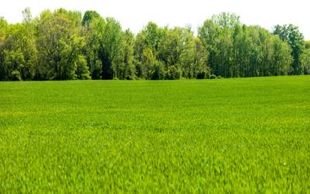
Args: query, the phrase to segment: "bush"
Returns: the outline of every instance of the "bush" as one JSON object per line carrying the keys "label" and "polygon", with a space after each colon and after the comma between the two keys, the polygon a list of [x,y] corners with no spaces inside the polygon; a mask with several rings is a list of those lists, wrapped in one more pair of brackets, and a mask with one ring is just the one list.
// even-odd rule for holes
{"label": "bush", "polygon": [[77,59],[76,65],[77,67],[76,71],[77,79],[86,80],[91,78],[90,75],[89,69],[87,65],[87,61],[83,55],[79,55]]}
{"label": "bush", "polygon": [[166,78],[166,79],[173,80],[180,79],[181,75],[181,71],[175,66],[177,65],[172,65],[174,66],[169,66],[167,71]]}
{"label": "bush", "polygon": [[209,76],[209,79],[216,79],[218,77],[216,75],[212,74]]}

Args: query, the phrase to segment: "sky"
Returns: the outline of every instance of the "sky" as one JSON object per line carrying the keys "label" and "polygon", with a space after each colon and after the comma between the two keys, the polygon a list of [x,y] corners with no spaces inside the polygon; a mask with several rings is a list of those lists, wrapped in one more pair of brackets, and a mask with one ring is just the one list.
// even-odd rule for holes
{"label": "sky", "polygon": [[51,9],[64,8],[84,12],[87,10],[95,10],[105,17],[113,17],[119,21],[124,28],[129,28],[135,33],[139,31],[150,21],[156,22],[159,26],[191,26],[194,31],[208,18],[215,14],[223,12],[230,12],[239,15],[242,23],[249,25],[259,25],[271,31],[276,24],[287,24],[291,23],[298,26],[306,39],[310,40],[310,12],[307,0],[217,0],[9,0],[1,3],[0,10],[0,15],[10,22],[14,23],[22,21],[22,12],[27,6],[31,9],[33,16],[38,16],[40,12],[46,9]]}

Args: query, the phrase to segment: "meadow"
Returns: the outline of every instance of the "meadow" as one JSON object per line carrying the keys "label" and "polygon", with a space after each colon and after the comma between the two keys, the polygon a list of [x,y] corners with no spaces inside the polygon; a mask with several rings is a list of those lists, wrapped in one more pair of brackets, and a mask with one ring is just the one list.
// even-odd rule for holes
{"label": "meadow", "polygon": [[310,76],[305,76],[206,80],[150,81],[75,81],[33,82],[0,82],[0,193],[177,193],[267,193],[310,193]]}

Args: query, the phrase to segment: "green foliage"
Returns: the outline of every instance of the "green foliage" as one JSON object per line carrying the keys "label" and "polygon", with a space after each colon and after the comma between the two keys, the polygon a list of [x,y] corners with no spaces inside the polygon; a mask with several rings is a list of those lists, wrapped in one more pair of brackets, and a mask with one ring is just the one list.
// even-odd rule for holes
{"label": "green foliage", "polygon": [[233,63],[233,35],[234,29],[238,27],[239,23],[237,18],[233,15],[227,14],[228,13],[223,13],[219,15],[213,16],[211,20],[206,20],[203,25],[199,30],[199,36],[204,45],[207,49],[209,53],[209,58],[208,62],[212,71],[216,75],[220,75],[226,77],[234,77],[231,74],[231,70]]}
{"label": "green foliage", "polygon": [[4,18],[0,17],[0,43],[1,43],[0,45],[2,45],[4,40],[6,39],[7,33],[8,24],[6,20]]}
{"label": "green foliage", "polygon": [[310,41],[305,41],[305,47],[306,49],[310,49]]}
{"label": "green foliage", "polygon": [[[84,15],[84,17],[83,21],[86,20],[85,17],[88,18],[87,21],[87,25],[83,27],[83,34],[86,40],[86,44],[83,50],[84,55],[86,56],[92,79],[101,79],[102,77],[102,61],[99,57],[104,52],[103,49],[102,39],[104,30],[106,25],[106,21],[102,18],[96,16],[98,15],[94,13],[95,17],[88,17]],[[87,14],[88,12],[84,13]]]}
{"label": "green foliage", "polygon": [[288,54],[291,53],[291,49],[288,44],[287,44],[279,39],[278,37],[274,37],[273,44],[273,48],[274,52],[271,66],[270,71],[270,75],[285,75],[289,73],[290,71],[290,67],[292,62],[292,58],[291,55]]}
{"label": "green foliage", "polygon": [[146,48],[144,49],[143,50],[141,63],[141,77],[147,79],[152,77],[153,76],[154,68],[158,62],[154,53],[153,54],[153,50],[150,48]]}
{"label": "green foliage", "polygon": [[75,62],[79,55],[84,44],[84,39],[79,35],[80,27],[81,15],[76,12],[67,11],[62,9],[59,9],[52,13],[48,11],[42,13],[38,26],[38,42],[37,46],[40,51],[39,54],[40,61],[39,62],[40,66],[38,71],[40,79],[59,80],[76,79],[76,67]]}
{"label": "green foliage", "polygon": [[302,73],[306,74],[310,74],[310,48],[309,48],[305,50],[302,56],[302,62],[304,70],[303,70],[304,72]]}
{"label": "green foliage", "polygon": [[79,55],[77,58],[76,65],[75,63],[76,67],[76,71],[77,79],[86,80],[91,78],[90,75],[89,69],[87,65],[87,61],[83,55]]}
{"label": "green foliage", "polygon": [[224,13],[217,16],[213,16],[211,20],[206,20],[203,25],[199,30],[199,37],[209,54],[208,61],[212,74],[227,77],[241,77],[260,76],[285,75],[290,72],[291,56],[291,50],[288,44],[277,37],[271,34],[266,30],[257,26],[249,26],[241,25],[237,16]]}
{"label": "green foliage", "polygon": [[299,30],[298,27],[291,24],[287,25],[280,26],[280,25],[275,26],[274,33],[274,34],[279,36],[282,40],[287,41],[290,46],[291,46],[292,50],[293,63],[292,64],[292,72],[290,73],[298,75],[303,74],[302,54],[303,54],[305,45],[304,38],[302,34]]}
{"label": "green foliage", "polygon": [[3,63],[4,62],[3,57],[3,47],[7,34],[7,28],[8,24],[1,16],[0,18],[0,80],[6,80],[6,79],[8,75],[8,73]]}
{"label": "green foliage", "polygon": [[121,56],[118,68],[115,68],[114,71],[117,76],[115,76],[119,79],[123,79],[132,80],[136,78],[135,72],[136,70],[134,62],[134,40],[135,42],[134,35],[128,30],[126,30],[122,35],[121,45],[120,48],[122,51],[122,56]]}
{"label": "green foliage", "polygon": [[231,13],[223,12],[223,13],[216,15],[212,16],[212,18],[211,20],[221,28],[224,29],[234,29],[241,24],[239,18],[240,17],[236,15]]}
{"label": "green foliage", "polygon": [[307,193],[309,189],[310,147],[309,119],[310,113],[310,76],[285,77],[205,80],[151,81],[88,81],[0,83],[0,187],[2,193]]}
{"label": "green foliage", "polygon": [[119,79],[123,80],[144,79],[203,79],[213,77],[238,77],[269,76],[293,74],[309,74],[308,52],[309,42],[304,41],[302,36],[297,27],[292,25],[276,26],[273,34],[258,26],[246,26],[240,22],[239,16],[229,13],[222,13],[206,20],[198,31],[197,37],[190,28],[176,27],[172,28],[159,26],[153,22],[149,22],[136,36],[128,30],[123,30],[121,24],[113,18],[103,18],[95,11],[86,11],[84,15],[78,12],[61,9],[54,11],[44,10],[39,17],[33,19],[29,7],[23,11],[24,21],[20,24],[8,24],[4,19],[0,17],[0,80],[59,80],[88,79],[88,75],[93,79]]}
{"label": "green foliage", "polygon": [[101,18],[100,14],[95,11],[86,11],[83,17],[82,21],[82,25],[88,27],[90,26],[93,21],[97,19],[101,19]]}
{"label": "green foliage", "polygon": [[151,22],[137,35],[134,47],[134,51],[135,61],[139,61],[136,65],[137,76],[143,79],[158,79],[159,77],[163,77],[165,76],[161,76],[163,68],[162,70],[162,65],[160,61],[159,60],[159,53],[160,43],[161,43],[164,30],[160,28],[154,23]]}
{"label": "green foliage", "polygon": [[177,27],[173,29],[166,29],[166,30],[160,45],[159,56],[160,58],[166,66],[167,71],[166,79],[178,79],[182,77],[189,78],[187,79],[196,78],[200,74],[208,73],[209,72],[204,70],[208,69],[207,62],[207,52],[201,44],[199,40],[194,37],[193,33],[190,29],[186,28],[179,28]]}
{"label": "green foliage", "polygon": [[7,79],[12,80],[22,80],[21,72],[23,67],[24,67],[25,61],[23,54],[20,49],[15,51],[4,50],[4,54],[3,55],[4,59],[3,64],[5,68],[8,72],[7,71],[8,76]]}
{"label": "green foliage", "polygon": [[[31,23],[27,23],[21,24],[13,25],[9,27],[7,33],[9,34],[2,46],[3,56],[4,72],[7,72],[8,77],[4,77],[4,79],[15,80],[30,80],[34,78],[35,74],[35,70],[37,63],[37,49],[35,44],[35,40],[34,29]],[[14,74],[19,76],[17,77],[10,75],[14,70]]]}
{"label": "green foliage", "polygon": [[179,79],[183,77],[188,79],[200,77],[204,77],[210,72],[207,63],[207,50],[201,45],[199,40],[195,37],[190,29],[176,27],[171,29],[166,27],[162,29],[153,23],[149,23],[142,32],[137,35],[135,47],[135,59],[141,63],[137,63],[137,76],[146,79]]}
{"label": "green foliage", "polygon": [[101,44],[102,50],[100,54],[100,58],[102,62],[102,78],[104,79],[108,79],[117,78],[116,70],[117,72],[119,64],[122,63],[123,52],[122,43],[122,39],[123,33],[120,25],[117,21],[112,18],[107,18],[106,22],[106,26],[105,26],[103,35],[101,38]]}

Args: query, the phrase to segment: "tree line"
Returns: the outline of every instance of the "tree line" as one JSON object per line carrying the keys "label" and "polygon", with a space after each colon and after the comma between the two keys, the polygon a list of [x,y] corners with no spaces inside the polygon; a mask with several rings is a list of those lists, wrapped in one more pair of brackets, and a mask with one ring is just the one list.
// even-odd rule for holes
{"label": "tree line", "polygon": [[303,35],[295,25],[278,25],[274,27],[274,31],[270,32],[260,26],[248,26],[241,23],[237,15],[228,13],[222,13],[206,20],[199,28],[197,35],[188,27],[161,27],[151,21],[136,35],[129,30],[123,30],[119,22],[112,18],[104,18],[94,11],[86,11],[84,15],[79,12],[60,9],[54,11],[44,10],[38,18],[32,18],[30,9],[25,9],[23,13],[24,19],[22,23],[10,24],[3,18],[0,19],[0,80],[62,80],[85,79],[146,79],[150,80],[173,79],[199,79],[223,77],[241,77],[310,74],[310,42],[305,41]]}

